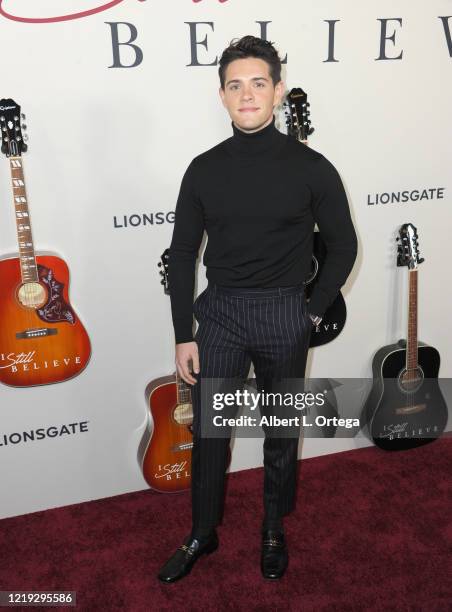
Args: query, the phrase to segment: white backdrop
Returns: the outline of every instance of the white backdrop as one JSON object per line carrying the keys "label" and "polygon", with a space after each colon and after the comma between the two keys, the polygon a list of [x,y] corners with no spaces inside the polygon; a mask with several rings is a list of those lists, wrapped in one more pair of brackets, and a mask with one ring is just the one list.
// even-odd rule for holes
{"label": "white backdrop", "polygon": [[[137,461],[137,449],[146,429],[148,411],[143,392],[151,380],[174,372],[174,342],[169,300],[160,287],[156,263],[171,240],[175,202],[183,173],[191,158],[232,134],[230,120],[219,100],[217,66],[192,66],[190,30],[196,28],[198,58],[201,64],[212,64],[232,38],[261,32],[258,22],[267,22],[267,36],[288,59],[283,75],[288,88],[301,85],[309,94],[314,132],[309,143],[337,166],[346,187],[359,240],[359,257],[344,290],[348,311],[347,327],[333,343],[311,350],[307,374],[312,377],[370,377],[374,350],[405,336],[407,272],[395,266],[394,234],[402,222],[413,222],[419,229],[421,254],[426,258],[419,272],[419,338],[437,348],[442,356],[441,377],[452,375],[451,327],[448,321],[452,293],[447,255],[450,242],[451,166],[450,110],[452,106],[451,54],[444,17],[452,14],[452,3],[447,0],[409,0],[357,3],[352,0],[299,1],[249,0],[159,2],[126,0],[100,12],[101,0],[4,0],[0,5],[1,97],[14,97],[27,115],[29,146],[24,163],[36,251],[54,252],[65,259],[71,271],[70,302],[85,324],[92,343],[92,357],[86,369],[76,378],[59,384],[29,388],[0,387],[0,518],[147,488]],[[14,254],[17,247],[7,159],[0,164],[0,256]],[[87,432],[14,444],[2,444],[10,434],[88,420]],[[124,42],[130,40],[131,26],[135,27],[143,61],[135,67],[113,67],[112,31]],[[261,440],[236,440],[231,470],[261,465]],[[443,188],[443,198],[373,205],[377,193]],[[369,444],[361,438],[350,440],[305,440],[303,458]],[[154,214],[155,224],[121,227],[124,216]],[[335,20],[334,61],[328,62],[328,20]],[[122,64],[132,64],[138,55],[130,46],[121,45],[119,53]],[[382,19],[387,19],[385,55],[402,59],[377,59],[380,53]],[[202,263],[198,271],[197,293],[207,285]],[[54,20],[84,9],[93,14],[72,19]]]}

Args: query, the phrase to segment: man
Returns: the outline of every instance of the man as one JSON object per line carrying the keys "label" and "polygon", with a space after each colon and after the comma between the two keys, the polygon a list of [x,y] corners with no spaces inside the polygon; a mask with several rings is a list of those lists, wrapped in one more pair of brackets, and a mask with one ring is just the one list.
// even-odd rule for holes
{"label": "man", "polygon": [[[339,291],[351,270],[356,256],[357,242],[343,186],[336,170],[322,155],[276,129],[274,111],[286,90],[281,78],[281,60],[271,43],[251,36],[233,42],[223,53],[219,64],[220,97],[232,120],[233,136],[194,158],[184,174],[176,207],[175,223],[169,258],[170,295],[176,345],[176,364],[180,376],[192,386],[193,415],[192,488],[192,532],[162,568],[158,576],[163,582],[172,582],[186,575],[201,555],[212,552],[219,546],[216,528],[221,519],[229,440],[201,435],[201,387],[209,380],[220,378],[244,380],[253,362],[258,389],[269,390],[280,377],[304,377],[310,333]],[[264,454],[264,514],[262,526],[261,572],[265,578],[278,579],[284,574],[289,559],[282,518],[294,508],[298,437],[274,438],[265,431]],[[303,282],[310,272],[315,222],[327,247],[327,254],[322,272],[307,304]],[[209,234],[204,259],[209,286],[193,303],[195,265],[204,230]],[[199,323],[195,338],[192,333],[193,311]]]}

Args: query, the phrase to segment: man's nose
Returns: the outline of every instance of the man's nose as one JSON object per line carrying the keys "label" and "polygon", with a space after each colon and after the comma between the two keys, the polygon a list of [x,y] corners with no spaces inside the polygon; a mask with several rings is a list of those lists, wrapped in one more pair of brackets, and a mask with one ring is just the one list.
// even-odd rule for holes
{"label": "man's nose", "polygon": [[246,84],[243,88],[242,93],[242,98],[246,100],[248,100],[252,98],[253,96],[253,94],[251,86],[247,85]]}

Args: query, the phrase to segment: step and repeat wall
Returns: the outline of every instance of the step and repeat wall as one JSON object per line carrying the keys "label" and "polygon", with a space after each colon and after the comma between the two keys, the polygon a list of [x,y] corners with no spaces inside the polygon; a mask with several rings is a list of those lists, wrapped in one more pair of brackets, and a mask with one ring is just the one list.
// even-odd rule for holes
{"label": "step and repeat wall", "polygon": [[[419,339],[439,349],[442,378],[452,372],[451,325],[448,319],[452,295],[449,277],[452,139],[450,121],[452,102],[452,5],[446,0],[406,0],[356,3],[352,0],[305,1],[241,0],[1,0],[0,5],[1,98],[14,100],[26,116],[28,150],[21,158],[36,253],[43,254],[40,281],[56,294],[58,314],[79,321],[79,336],[64,349],[41,351],[40,338],[19,338],[30,329],[42,329],[49,346],[51,323],[33,322],[16,329],[13,311],[19,299],[15,286],[19,263],[3,263],[18,254],[16,189],[21,189],[20,177],[3,153],[0,162],[0,292],[2,304],[0,326],[0,518],[148,488],[139,461],[153,424],[144,392],[155,379],[174,373],[174,341],[169,298],[163,291],[157,265],[172,236],[175,205],[183,173],[193,157],[233,134],[230,120],[219,98],[218,59],[231,40],[249,33],[273,41],[283,59],[283,78],[287,89],[300,86],[309,94],[313,132],[309,145],[324,154],[339,170],[347,192],[359,242],[358,260],[343,290],[347,308],[346,327],[334,341],[310,350],[308,377],[369,379],[373,354],[380,347],[406,337],[408,272],[396,265],[395,237],[401,224],[411,222],[418,228],[420,252],[425,259],[419,270]],[[235,439],[230,469],[234,471],[262,464],[262,440]],[[338,439],[305,439],[303,458],[371,444],[364,436]],[[207,285],[202,258],[206,236],[201,247],[196,287],[198,295]],[[11,331],[18,340],[13,351],[5,340]],[[278,109],[278,128],[285,132],[284,116]]]}

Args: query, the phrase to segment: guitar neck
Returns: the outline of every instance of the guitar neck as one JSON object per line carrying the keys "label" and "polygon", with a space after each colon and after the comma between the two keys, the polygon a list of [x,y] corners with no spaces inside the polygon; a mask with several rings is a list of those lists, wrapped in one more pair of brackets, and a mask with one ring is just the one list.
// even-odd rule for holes
{"label": "guitar neck", "polygon": [[417,368],[418,364],[418,350],[417,327],[417,306],[418,284],[418,269],[409,270],[409,289],[408,324],[407,343],[406,364],[407,370],[412,370]]}
{"label": "guitar neck", "polygon": [[23,171],[22,157],[18,156],[14,157],[9,157],[13,198],[15,213],[19,252],[19,256],[22,280],[23,283],[34,282],[38,282],[38,274],[32,236],[31,224],[25,185],[25,181]]}
{"label": "guitar neck", "polygon": [[177,405],[191,404],[191,393],[189,385],[182,379],[176,369],[176,379],[177,401]]}

